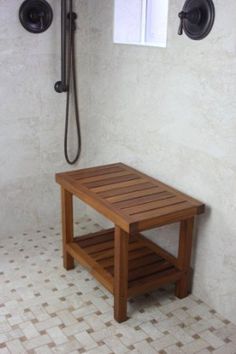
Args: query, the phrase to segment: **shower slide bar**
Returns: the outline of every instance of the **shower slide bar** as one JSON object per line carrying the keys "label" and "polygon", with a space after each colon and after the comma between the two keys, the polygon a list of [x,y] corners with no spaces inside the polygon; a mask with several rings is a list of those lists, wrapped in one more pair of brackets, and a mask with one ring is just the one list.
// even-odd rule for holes
{"label": "shower slide bar", "polygon": [[[77,14],[73,10],[73,0],[61,0],[61,81],[57,81],[54,87],[56,92],[61,93],[66,92],[66,96],[65,123],[64,146],[64,153],[67,163],[72,165],[76,163],[80,157],[81,151],[81,137],[79,117],[79,108],[77,87],[76,72],[76,59],[75,38],[76,24]],[[74,105],[74,109],[75,127],[77,138],[77,147],[74,158],[69,158],[69,147],[68,147],[70,140],[69,131],[70,106],[72,102]],[[68,14],[67,11],[67,4],[68,6]]]}
{"label": "shower slide bar", "polygon": [[66,51],[67,47],[66,42],[66,31],[67,11],[67,5],[66,7],[67,0],[61,0],[61,81],[56,82],[55,85],[55,89],[58,93],[65,92],[68,90],[66,76]]}

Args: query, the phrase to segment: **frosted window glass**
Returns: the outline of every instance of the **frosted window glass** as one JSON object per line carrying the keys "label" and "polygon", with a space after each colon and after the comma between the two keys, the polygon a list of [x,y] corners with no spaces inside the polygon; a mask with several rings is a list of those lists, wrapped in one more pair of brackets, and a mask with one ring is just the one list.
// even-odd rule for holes
{"label": "frosted window glass", "polygon": [[114,0],[115,7],[114,12],[114,42],[117,43],[134,44],[143,45],[160,46],[165,47],[167,39],[168,2],[168,0]]}
{"label": "frosted window glass", "polygon": [[168,5],[168,1],[166,0],[147,0],[147,8],[146,31],[146,42],[163,44],[164,45],[166,44],[167,34],[167,27]]}
{"label": "frosted window glass", "polygon": [[142,7],[142,0],[120,0],[115,1],[115,5],[114,28],[114,42],[119,43],[136,43],[140,42],[141,32]]}

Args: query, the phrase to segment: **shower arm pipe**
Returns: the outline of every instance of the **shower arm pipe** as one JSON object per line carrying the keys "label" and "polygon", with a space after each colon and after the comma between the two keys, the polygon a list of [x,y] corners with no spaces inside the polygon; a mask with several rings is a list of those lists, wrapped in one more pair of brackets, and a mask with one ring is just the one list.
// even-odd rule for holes
{"label": "shower arm pipe", "polygon": [[57,81],[55,84],[55,88],[56,92],[60,93],[68,91],[66,73],[66,48],[67,50],[66,41],[66,31],[67,11],[67,0],[61,0],[61,81]]}

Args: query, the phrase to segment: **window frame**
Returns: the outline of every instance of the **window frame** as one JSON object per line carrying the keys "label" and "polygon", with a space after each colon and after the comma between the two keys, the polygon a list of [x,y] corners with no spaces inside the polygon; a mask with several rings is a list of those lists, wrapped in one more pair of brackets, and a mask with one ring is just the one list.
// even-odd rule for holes
{"label": "window frame", "polygon": [[115,21],[116,1],[120,1],[118,0],[114,0],[114,10],[113,31],[113,43],[116,44],[133,45],[149,47],[159,47],[166,48],[167,46],[167,40],[168,20],[169,0],[165,0],[167,1],[167,8],[165,26],[165,36],[163,36],[163,40],[153,41],[147,41],[147,34],[148,18],[147,20],[148,14],[148,1],[156,1],[154,0],[141,0],[141,14],[140,27],[139,25],[140,31],[140,40],[139,42],[131,41],[127,41],[117,40],[115,30],[116,23]]}

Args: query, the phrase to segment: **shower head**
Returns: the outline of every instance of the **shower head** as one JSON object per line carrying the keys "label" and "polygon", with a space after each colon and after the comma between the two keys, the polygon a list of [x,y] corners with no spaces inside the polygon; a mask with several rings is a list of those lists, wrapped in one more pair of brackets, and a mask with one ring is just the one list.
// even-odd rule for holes
{"label": "shower head", "polygon": [[22,4],[19,11],[19,18],[22,25],[26,30],[32,33],[41,33],[47,30],[50,26],[52,22],[53,16],[52,8],[46,0],[25,0]]}

